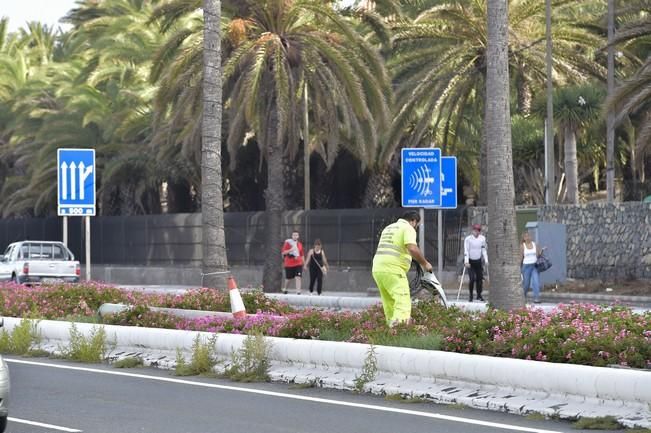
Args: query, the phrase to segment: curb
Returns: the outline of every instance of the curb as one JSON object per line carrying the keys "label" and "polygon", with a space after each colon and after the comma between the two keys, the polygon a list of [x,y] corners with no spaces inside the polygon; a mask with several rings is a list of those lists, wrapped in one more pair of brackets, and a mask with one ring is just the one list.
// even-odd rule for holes
{"label": "curb", "polygon": [[[230,312],[222,312],[202,310],[198,310],[171,308],[147,306],[147,308],[153,312],[163,313],[187,319],[194,319],[206,317],[215,317],[225,319],[231,319],[235,316]],[[100,317],[116,314],[129,310],[133,306],[128,304],[104,303],[98,308],[98,313]],[[287,319],[283,316],[265,315],[265,317],[272,318],[279,321]],[[246,314],[247,317],[255,317],[259,314]]]}
{"label": "curb", "polygon": [[[296,307],[303,308],[320,308],[336,310],[362,310],[381,303],[380,298],[370,297],[363,298],[359,297],[331,296],[309,296],[289,294],[285,295],[273,294],[265,294],[265,296]],[[453,306],[465,311],[475,311],[479,312],[486,311],[488,304],[483,302],[469,302],[452,300],[448,299],[449,306]],[[530,304],[526,304],[525,307],[530,308],[542,309],[547,312],[554,310],[559,305]],[[631,307],[631,311],[639,315],[649,310],[644,308]]]}
{"label": "curb", "polygon": [[[386,393],[397,390],[404,395],[422,395],[434,401],[453,403],[460,402],[477,407],[521,413],[553,411],[561,416],[574,417],[592,413],[616,416],[626,426],[651,427],[651,374],[644,371],[550,363],[475,355],[382,346],[374,346],[374,350],[379,376],[371,383],[366,384],[364,389],[375,393]],[[350,389],[359,372],[363,370],[371,349],[370,345],[364,344],[265,337],[272,345],[271,360],[275,362],[270,376],[280,380],[297,382],[318,379],[323,385]],[[108,325],[103,325],[109,340],[114,340],[119,350],[175,352],[179,348],[186,353],[190,352],[196,335],[208,339],[213,333]],[[36,322],[39,334],[50,343],[68,341],[71,322],[42,320]],[[231,334],[218,334],[215,348],[218,355],[229,358],[233,352],[240,349],[246,336]],[[79,332],[88,336],[97,325],[85,323],[75,323]],[[5,328],[11,331],[22,319],[5,317]]]}
{"label": "curb", "polygon": [[278,301],[287,303],[293,306],[304,307],[315,307],[339,310],[344,309],[365,309],[380,303],[380,298],[374,297],[331,296],[316,296],[289,294],[270,294],[265,293],[265,296]]}

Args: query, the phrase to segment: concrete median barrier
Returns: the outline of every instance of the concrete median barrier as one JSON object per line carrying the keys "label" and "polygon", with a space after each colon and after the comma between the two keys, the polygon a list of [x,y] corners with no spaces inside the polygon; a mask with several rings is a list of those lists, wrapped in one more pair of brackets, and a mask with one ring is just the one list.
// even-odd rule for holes
{"label": "concrete median barrier", "polygon": [[[414,396],[418,394],[439,402],[459,402],[479,407],[520,413],[532,411],[576,417],[600,413],[617,416],[625,425],[651,427],[651,372],[646,371],[561,364],[385,346],[374,346],[374,350],[379,378],[365,389],[372,392],[385,393],[396,391]],[[340,387],[351,388],[353,381],[362,370],[372,347],[364,344],[266,337],[272,344],[273,377],[280,380],[293,381],[320,379],[322,387],[338,383]],[[103,325],[108,339],[115,342],[117,350],[174,352],[178,349],[189,352],[197,335],[204,337],[206,342],[213,334],[203,332]],[[43,320],[37,322],[39,335],[47,342],[62,344],[69,340],[70,322]],[[246,336],[231,334],[218,334],[215,348],[218,355],[227,357],[241,348]],[[88,336],[96,325],[76,322],[77,330]],[[22,319],[6,317],[5,329],[10,332]],[[541,410],[541,400],[550,402],[552,409]]]}

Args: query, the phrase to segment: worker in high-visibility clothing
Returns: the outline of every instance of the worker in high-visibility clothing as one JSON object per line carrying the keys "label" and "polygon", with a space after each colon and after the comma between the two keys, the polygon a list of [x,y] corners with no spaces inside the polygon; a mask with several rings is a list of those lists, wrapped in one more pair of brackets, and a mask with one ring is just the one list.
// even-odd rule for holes
{"label": "worker in high-visibility clothing", "polygon": [[432,272],[432,266],[426,259],[417,245],[417,239],[416,229],[420,223],[420,214],[415,211],[409,211],[404,213],[400,219],[384,228],[381,234],[377,250],[373,259],[372,274],[379,290],[387,323],[391,326],[397,323],[408,321],[411,316],[411,303],[410,290],[407,276],[413,257],[427,272]]}

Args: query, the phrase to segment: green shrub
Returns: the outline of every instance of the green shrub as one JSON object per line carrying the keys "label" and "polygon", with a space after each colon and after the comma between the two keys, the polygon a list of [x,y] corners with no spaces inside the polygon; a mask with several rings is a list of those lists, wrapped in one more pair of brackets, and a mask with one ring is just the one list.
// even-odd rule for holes
{"label": "green shrub", "polygon": [[335,313],[317,310],[305,310],[300,313],[288,315],[288,319],[281,327],[278,332],[278,336],[282,337],[293,338],[310,339],[317,338],[323,340],[346,341],[352,337],[355,329],[359,326],[362,321],[363,313],[353,312],[339,312]]}
{"label": "green shrub", "polygon": [[18,326],[14,328],[11,337],[13,349],[13,353],[22,355],[28,353],[36,339],[36,323],[29,320],[22,320]]}
{"label": "green shrub", "polygon": [[33,350],[32,347],[40,341],[40,338],[37,332],[37,322],[32,321],[24,318],[10,333],[3,329],[0,338],[0,352],[18,355],[30,355]]}
{"label": "green shrub", "polygon": [[304,383],[294,383],[289,386],[289,389],[297,390],[304,389],[308,389],[317,387],[318,383],[318,379],[315,378],[308,381]]}
{"label": "green shrub", "polygon": [[328,341],[347,341],[351,335],[349,330],[344,330],[328,328],[320,330],[319,336],[319,340]]}
{"label": "green shrub", "polygon": [[367,353],[361,374],[355,377],[354,382],[354,391],[359,393],[363,391],[366,384],[373,381],[377,376],[378,371],[377,362],[377,358],[375,352],[375,347],[371,345]]}
{"label": "green shrub", "polygon": [[572,424],[572,427],[576,429],[587,430],[619,430],[625,427],[617,421],[615,417],[611,416],[606,416],[604,417],[591,418],[587,417],[581,418]]}
{"label": "green shrub", "polygon": [[385,400],[389,401],[393,401],[403,403],[423,403],[428,401],[424,399],[419,397],[415,397],[412,395],[408,396],[397,393],[395,394],[389,394],[385,395]]}
{"label": "green shrub", "polygon": [[69,347],[62,349],[63,357],[76,361],[90,363],[99,363],[104,360],[108,351],[108,344],[106,333],[103,327],[93,327],[89,337],[84,336],[77,328],[73,322],[70,329],[70,336]]}
{"label": "green shrub", "polygon": [[69,315],[62,318],[61,320],[69,322],[98,324],[102,323],[101,317],[98,315],[87,316],[87,315],[76,314],[74,315]]}
{"label": "green shrub", "polygon": [[372,344],[379,345],[401,347],[429,350],[438,350],[441,346],[442,337],[437,334],[428,334],[422,335],[397,333],[399,334],[376,334],[371,340]]}
{"label": "green shrub", "polygon": [[195,374],[190,368],[186,361],[180,348],[176,349],[175,372],[175,376],[191,376]]}
{"label": "green shrub", "polygon": [[143,360],[139,357],[128,357],[121,359],[113,363],[112,364],[113,367],[118,368],[134,368],[143,366]]}
{"label": "green shrub", "polygon": [[217,360],[215,345],[217,339],[217,335],[211,336],[206,343],[202,343],[199,333],[194,340],[192,348],[192,354],[190,364],[188,364],[182,354],[181,350],[177,349],[175,373],[178,376],[205,375],[214,375],[213,370]]}
{"label": "green shrub", "polygon": [[224,375],[232,380],[246,382],[251,382],[268,381],[269,377],[271,345],[261,334],[250,334],[245,338],[242,348],[238,351],[232,354],[232,364],[226,370]]}
{"label": "green shrub", "polygon": [[103,323],[124,326],[137,326],[170,329],[176,329],[176,326],[180,319],[170,314],[162,312],[152,312],[147,306],[142,304],[138,304],[121,312],[114,314],[103,316]]}

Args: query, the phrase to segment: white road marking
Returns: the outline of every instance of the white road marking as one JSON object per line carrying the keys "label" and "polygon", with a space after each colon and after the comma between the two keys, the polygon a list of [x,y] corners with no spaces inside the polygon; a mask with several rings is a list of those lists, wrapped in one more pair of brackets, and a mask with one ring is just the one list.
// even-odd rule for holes
{"label": "white road marking", "polygon": [[8,421],[18,423],[31,425],[40,427],[50,429],[67,432],[75,433],[82,432],[82,430],[75,429],[43,423],[16,418],[12,417],[8,417]]}
{"label": "white road marking", "polygon": [[13,363],[93,373],[127,377],[194,386],[233,391],[312,402],[386,412],[437,419],[500,429],[534,433],[562,433],[562,432],[486,421],[427,412],[379,406],[375,405],[349,402],[315,397],[303,396],[271,391],[216,384],[198,382],[187,380],[116,371],[47,363],[17,359],[4,358],[6,362]]}

